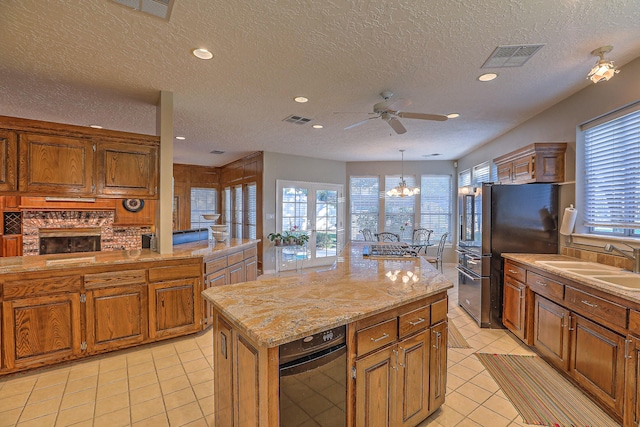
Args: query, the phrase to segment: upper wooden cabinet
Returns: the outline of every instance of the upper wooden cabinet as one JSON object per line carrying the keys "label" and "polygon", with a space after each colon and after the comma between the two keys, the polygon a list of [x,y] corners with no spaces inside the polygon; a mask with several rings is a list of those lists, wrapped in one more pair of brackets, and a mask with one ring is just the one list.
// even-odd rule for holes
{"label": "upper wooden cabinet", "polygon": [[96,189],[97,193],[103,196],[111,196],[152,197],[156,195],[158,179],[157,173],[158,169],[158,148],[154,146],[149,146],[121,143],[101,143],[97,144],[97,171]]}
{"label": "upper wooden cabinet", "polygon": [[494,163],[496,164],[498,181],[502,183],[512,183],[516,184],[536,182],[543,182],[548,183],[564,181],[566,143],[535,143],[494,159]]}
{"label": "upper wooden cabinet", "polygon": [[17,170],[18,166],[17,161],[18,157],[17,138],[15,132],[0,130],[0,191],[16,191],[18,186],[17,177]]}
{"label": "upper wooden cabinet", "polygon": [[92,195],[94,191],[93,180],[93,144],[90,140],[67,137],[53,136],[34,134],[20,134],[20,143],[19,190],[23,192],[62,195]]}
{"label": "upper wooden cabinet", "polygon": [[0,191],[12,192],[27,196],[55,196],[117,198],[140,198],[153,199],[157,198],[159,160],[159,137],[122,132],[0,116]]}

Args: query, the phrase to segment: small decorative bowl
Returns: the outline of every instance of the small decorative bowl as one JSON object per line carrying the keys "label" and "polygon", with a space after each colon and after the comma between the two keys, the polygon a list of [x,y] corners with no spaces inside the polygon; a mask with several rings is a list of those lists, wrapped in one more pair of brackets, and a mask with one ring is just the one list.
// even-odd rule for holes
{"label": "small decorative bowl", "polygon": [[209,220],[216,221],[220,216],[220,214],[204,214],[202,215],[205,220]]}
{"label": "small decorative bowl", "polygon": [[226,224],[223,224],[219,225],[210,225],[211,230],[214,232],[226,232],[228,231],[228,227]]}
{"label": "small decorative bowl", "polygon": [[216,241],[220,242],[224,242],[228,238],[229,234],[228,232],[214,231],[212,233]]}

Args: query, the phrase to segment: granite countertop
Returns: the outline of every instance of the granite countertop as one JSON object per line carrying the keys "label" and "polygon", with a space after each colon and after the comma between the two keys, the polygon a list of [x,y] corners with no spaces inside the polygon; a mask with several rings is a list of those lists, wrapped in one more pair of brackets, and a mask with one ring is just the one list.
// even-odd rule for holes
{"label": "granite countertop", "polygon": [[[274,347],[334,327],[340,326],[447,290],[453,287],[452,283],[423,258],[376,260],[362,257],[362,245],[353,244],[346,247],[332,268],[317,271],[277,277],[263,277],[256,281],[210,288],[203,292],[203,296],[219,310],[245,334],[261,346]],[[407,272],[417,278],[403,282],[402,276],[409,276]],[[390,278],[395,271],[400,271],[395,281]]]}
{"label": "granite countertop", "polygon": [[[561,261],[584,262],[592,262],[587,260],[562,255],[550,254],[533,254],[511,253],[502,253],[503,257],[532,267],[541,270],[546,271],[560,277],[563,277],[571,280],[619,297],[638,303],[640,303],[640,289],[636,290],[620,287],[587,277],[547,266],[537,261]],[[640,282],[640,275],[626,271],[621,270],[620,274],[627,274],[631,275],[636,274]]]}
{"label": "granite countertop", "polygon": [[245,247],[250,247],[256,244],[259,240],[239,239],[230,239],[222,243],[204,241],[174,245],[172,254],[160,254],[149,249],[76,253],[0,258],[0,274],[16,273],[45,270],[124,264],[201,257],[205,258],[212,255],[223,255],[234,250]]}

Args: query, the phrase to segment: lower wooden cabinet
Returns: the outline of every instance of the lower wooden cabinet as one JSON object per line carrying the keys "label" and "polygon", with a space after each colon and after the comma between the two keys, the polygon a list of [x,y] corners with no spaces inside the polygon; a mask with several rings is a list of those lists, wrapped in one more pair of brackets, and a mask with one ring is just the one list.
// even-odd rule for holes
{"label": "lower wooden cabinet", "polygon": [[504,325],[519,338],[524,342],[526,339],[526,298],[527,286],[524,284],[505,276],[503,292],[503,307],[502,320]]}
{"label": "lower wooden cabinet", "polygon": [[534,322],[534,332],[533,343],[536,348],[546,360],[559,368],[568,372],[569,366],[569,333],[570,311],[558,305],[539,295],[535,295]]}
{"label": "lower wooden cabinet", "polygon": [[81,354],[81,320],[80,293],[65,293],[57,295],[14,299],[3,302],[3,327],[4,367],[9,370],[40,366],[66,360],[73,359]]}
{"label": "lower wooden cabinet", "polygon": [[1,251],[2,249],[1,256],[5,257],[22,256],[23,252],[23,235],[2,235],[1,239],[2,244]]}
{"label": "lower wooden cabinet", "polygon": [[394,347],[387,347],[361,359],[356,362],[356,400],[356,426],[394,426],[394,407],[398,404],[397,393],[397,375],[396,371],[397,367],[396,354],[398,350]]}
{"label": "lower wooden cabinet", "polygon": [[625,342],[626,350],[626,372],[625,395],[624,427],[636,427],[640,425],[640,338],[630,335]]}
{"label": "lower wooden cabinet", "polygon": [[161,338],[180,335],[199,330],[201,326],[199,318],[196,314],[197,306],[201,306],[199,278],[185,279],[149,284],[149,312],[150,323],[149,334],[151,338]]}
{"label": "lower wooden cabinet", "polygon": [[429,368],[429,404],[430,412],[441,406],[445,402],[446,387],[446,383],[448,340],[448,325],[445,321],[431,327],[431,342]]}

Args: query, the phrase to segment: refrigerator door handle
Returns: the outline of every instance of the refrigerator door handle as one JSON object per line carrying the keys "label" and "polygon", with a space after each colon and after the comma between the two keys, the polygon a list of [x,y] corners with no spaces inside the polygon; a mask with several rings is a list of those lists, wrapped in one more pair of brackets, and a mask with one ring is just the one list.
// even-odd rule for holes
{"label": "refrigerator door handle", "polygon": [[456,270],[468,278],[473,281],[476,281],[481,280],[481,277],[475,277],[470,275],[459,267],[456,267]]}

